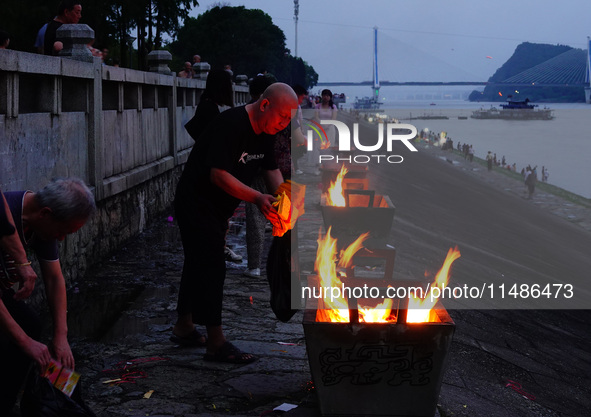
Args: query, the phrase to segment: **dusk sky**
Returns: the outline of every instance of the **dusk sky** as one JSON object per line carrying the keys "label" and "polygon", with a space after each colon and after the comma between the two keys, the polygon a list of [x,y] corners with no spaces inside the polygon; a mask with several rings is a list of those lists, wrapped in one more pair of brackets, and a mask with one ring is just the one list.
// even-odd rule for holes
{"label": "dusk sky", "polygon": [[[587,0],[400,0],[299,0],[298,55],[312,66],[319,75],[319,81],[357,81],[370,80],[372,76],[373,27],[378,26],[379,62],[380,79],[392,81],[485,81],[510,57],[521,42],[560,44],[586,49],[586,38],[591,35],[591,1]],[[199,0],[200,6],[193,9],[190,15],[197,16],[216,3],[260,9],[270,15],[275,25],[282,29],[286,37],[286,46],[295,54],[294,0]]]}

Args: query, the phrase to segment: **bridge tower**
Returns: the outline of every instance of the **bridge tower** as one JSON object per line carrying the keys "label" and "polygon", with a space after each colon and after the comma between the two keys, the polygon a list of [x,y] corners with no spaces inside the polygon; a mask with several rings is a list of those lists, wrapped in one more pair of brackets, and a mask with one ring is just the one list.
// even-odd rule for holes
{"label": "bridge tower", "polygon": [[373,89],[374,95],[373,99],[377,101],[379,97],[379,93],[380,85],[379,81],[378,62],[378,42],[377,44],[378,36],[378,29],[376,25],[373,29],[374,29],[374,48],[373,71]]}
{"label": "bridge tower", "polygon": [[591,41],[590,37],[587,37],[587,53],[586,66],[585,89],[585,95],[586,103],[591,104]]}

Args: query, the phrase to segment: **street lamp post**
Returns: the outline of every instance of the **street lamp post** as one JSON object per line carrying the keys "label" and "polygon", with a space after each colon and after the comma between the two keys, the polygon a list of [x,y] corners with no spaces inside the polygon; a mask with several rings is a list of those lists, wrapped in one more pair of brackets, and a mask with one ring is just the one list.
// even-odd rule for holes
{"label": "street lamp post", "polygon": [[294,55],[297,59],[298,55],[298,28],[299,8],[299,0],[294,0],[294,11],[295,31],[295,55]]}
{"label": "street lamp post", "polygon": [[128,45],[129,53],[129,67],[131,70],[132,66],[132,57],[133,47],[133,43],[136,39],[136,38],[127,34],[126,35],[123,40]]}

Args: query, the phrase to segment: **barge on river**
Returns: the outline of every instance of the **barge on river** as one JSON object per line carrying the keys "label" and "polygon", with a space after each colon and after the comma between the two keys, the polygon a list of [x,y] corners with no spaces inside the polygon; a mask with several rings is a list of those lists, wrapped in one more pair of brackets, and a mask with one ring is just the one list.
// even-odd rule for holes
{"label": "barge on river", "polygon": [[500,105],[501,108],[492,107],[488,109],[482,109],[476,110],[472,113],[471,118],[478,119],[494,119],[517,120],[550,120],[554,118],[553,112],[554,111],[548,108],[538,109],[538,105],[530,104],[529,99],[522,101],[509,101],[505,104]]}

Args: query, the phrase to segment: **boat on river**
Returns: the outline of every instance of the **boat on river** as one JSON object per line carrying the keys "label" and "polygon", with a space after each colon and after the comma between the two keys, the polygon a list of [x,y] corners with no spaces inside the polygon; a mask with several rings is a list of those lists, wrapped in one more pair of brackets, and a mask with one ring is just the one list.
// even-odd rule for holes
{"label": "boat on river", "polygon": [[447,120],[450,118],[449,117],[442,114],[437,115],[424,113],[422,115],[414,117],[410,116],[410,120]]}
{"label": "boat on river", "polygon": [[536,104],[530,104],[529,98],[523,101],[514,101],[510,100],[505,103],[500,105],[500,109],[496,107],[492,106],[488,109],[481,109],[473,111],[471,118],[478,119],[493,119],[516,120],[549,120],[554,119],[553,110],[545,107],[541,109]]}
{"label": "boat on river", "polygon": [[369,97],[357,98],[357,96],[353,106],[356,109],[368,109],[372,110],[380,109],[381,103],[374,97]]}

